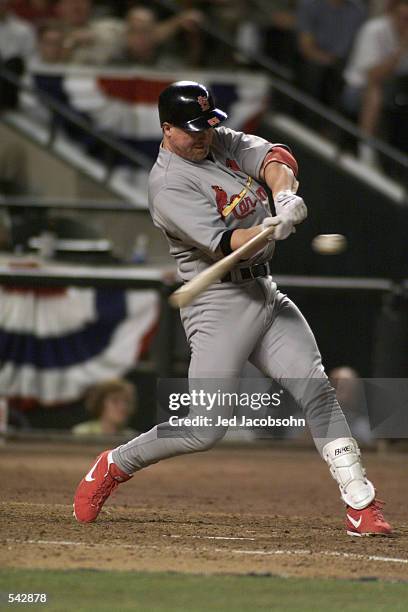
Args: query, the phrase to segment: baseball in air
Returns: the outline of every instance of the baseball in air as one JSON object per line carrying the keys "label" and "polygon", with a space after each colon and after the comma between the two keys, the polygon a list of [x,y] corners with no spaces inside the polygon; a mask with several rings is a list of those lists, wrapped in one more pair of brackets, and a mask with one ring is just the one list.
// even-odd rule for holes
{"label": "baseball in air", "polygon": [[323,255],[332,255],[339,254],[345,251],[347,247],[347,240],[345,236],[341,234],[318,234],[312,241],[311,245],[313,250],[317,253]]}

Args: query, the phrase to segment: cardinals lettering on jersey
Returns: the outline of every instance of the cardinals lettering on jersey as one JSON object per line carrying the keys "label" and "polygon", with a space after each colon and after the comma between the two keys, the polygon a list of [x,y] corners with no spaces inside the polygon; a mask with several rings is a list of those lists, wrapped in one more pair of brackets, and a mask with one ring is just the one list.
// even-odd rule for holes
{"label": "cardinals lettering on jersey", "polygon": [[245,197],[246,189],[244,195],[243,193],[231,195],[229,199],[226,191],[217,185],[213,185],[212,188],[214,190],[216,199],[217,209],[221,216],[225,217],[232,212],[235,218],[241,219],[253,213],[257,203],[256,199],[249,196]]}

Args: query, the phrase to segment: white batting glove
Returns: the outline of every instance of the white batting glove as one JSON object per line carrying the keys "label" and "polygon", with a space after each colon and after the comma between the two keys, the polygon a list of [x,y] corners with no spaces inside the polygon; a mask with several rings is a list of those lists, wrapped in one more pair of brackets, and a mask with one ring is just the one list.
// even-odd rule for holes
{"label": "white batting glove", "polygon": [[262,230],[266,229],[266,228],[271,226],[275,226],[274,232],[269,236],[267,238],[268,241],[277,240],[283,240],[287,238],[292,233],[297,232],[293,226],[293,222],[285,215],[278,215],[274,217],[267,217],[263,220],[262,225]]}
{"label": "white batting glove", "polygon": [[291,190],[285,190],[279,192],[274,198],[275,207],[277,215],[283,214],[289,217],[294,225],[299,224],[307,218],[307,208],[302,198],[293,193]]}

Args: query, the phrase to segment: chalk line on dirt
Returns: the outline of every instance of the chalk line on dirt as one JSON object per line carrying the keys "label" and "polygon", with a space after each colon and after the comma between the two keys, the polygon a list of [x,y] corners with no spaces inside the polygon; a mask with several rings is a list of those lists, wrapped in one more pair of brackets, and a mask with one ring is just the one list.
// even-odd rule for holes
{"label": "chalk line on dirt", "polygon": [[188,537],[186,538],[197,539],[222,540],[240,540],[255,541],[257,538],[252,537],[220,536],[211,536],[195,535],[183,536],[185,535],[172,534],[170,535],[164,534],[163,537],[177,538],[178,539]]}
{"label": "chalk line on dirt", "polygon": [[[346,558],[355,560],[376,561],[394,563],[399,563],[408,564],[408,559],[387,557],[372,555],[366,555],[355,553],[351,553],[335,551],[314,551],[306,549],[294,550],[286,550],[278,549],[269,551],[261,550],[235,550],[229,551],[235,554],[252,555],[291,555],[304,556],[313,555],[330,556]],[[216,549],[220,552],[224,549]]]}
{"label": "chalk line on dirt", "polygon": [[[336,551],[313,551],[309,549],[295,549],[291,550],[279,549],[268,550],[222,549],[214,549],[214,552],[225,553],[230,553],[238,555],[284,556],[319,556],[338,557],[347,559],[369,561],[375,561],[387,563],[393,563],[408,564],[408,559],[393,557],[388,557]],[[51,546],[61,546],[80,547],[97,549],[98,548],[108,548],[117,547],[125,549],[140,549],[146,547],[138,545],[126,544],[115,542],[107,544],[101,543],[96,543],[92,544],[84,542],[60,540],[27,540],[7,539],[6,544],[23,544]],[[150,545],[147,548],[160,549],[160,546]],[[194,538],[194,536],[183,536],[187,539]],[[215,538],[218,536],[208,536],[208,538]],[[189,550],[194,553],[194,548]]]}

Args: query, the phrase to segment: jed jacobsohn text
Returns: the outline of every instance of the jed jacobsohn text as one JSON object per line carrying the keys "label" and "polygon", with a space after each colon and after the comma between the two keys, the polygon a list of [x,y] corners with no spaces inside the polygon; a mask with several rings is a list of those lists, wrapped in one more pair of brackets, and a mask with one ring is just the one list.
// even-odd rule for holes
{"label": "jed jacobsohn text", "polygon": [[179,410],[182,407],[186,407],[190,406],[201,407],[209,411],[218,406],[235,406],[248,407],[254,410],[258,410],[264,407],[275,406],[279,406],[281,402],[281,395],[283,391],[271,394],[265,393],[232,393],[217,391],[213,393],[206,392],[202,390],[193,390],[188,393],[171,393],[169,396],[169,409],[173,411]]}
{"label": "jed jacobsohn text", "polygon": [[169,425],[177,427],[183,425],[187,427],[216,427],[221,426],[226,427],[230,426],[241,427],[305,427],[306,423],[305,419],[291,416],[287,418],[276,418],[269,416],[258,418],[243,416],[233,416],[228,418],[219,416],[215,418],[199,415],[191,418],[187,417],[181,419],[177,416],[171,416],[169,419]]}

